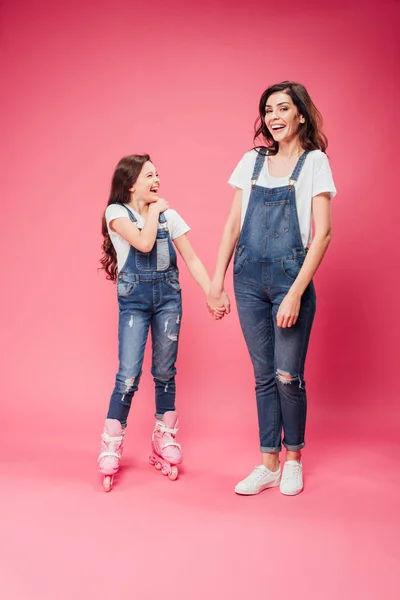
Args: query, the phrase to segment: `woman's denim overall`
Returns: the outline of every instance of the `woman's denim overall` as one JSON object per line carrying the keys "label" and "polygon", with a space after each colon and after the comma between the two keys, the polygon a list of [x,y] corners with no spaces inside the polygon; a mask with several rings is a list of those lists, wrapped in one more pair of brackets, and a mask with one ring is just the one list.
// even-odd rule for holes
{"label": "woman's denim overall", "polygon": [[[244,222],[234,257],[234,287],[241,326],[254,368],[261,452],[280,452],[281,446],[282,426],[284,431],[283,446],[292,451],[300,450],[304,445],[307,402],[304,377],[304,367],[311,329],[316,307],[315,291],[312,281],[302,296],[300,313],[296,324],[289,328],[279,328],[276,323],[279,306],[291,287],[298,274],[306,256],[301,237],[295,198],[295,187],[308,153],[304,152],[300,157],[286,187],[265,188],[256,184],[266,158],[266,149],[261,149],[256,159],[252,179],[252,189]],[[281,375],[290,375],[289,380]]]}

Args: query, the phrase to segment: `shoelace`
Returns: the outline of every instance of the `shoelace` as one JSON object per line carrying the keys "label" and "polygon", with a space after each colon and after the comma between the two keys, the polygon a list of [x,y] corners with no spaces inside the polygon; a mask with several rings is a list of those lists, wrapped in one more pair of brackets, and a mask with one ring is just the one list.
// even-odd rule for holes
{"label": "shoelace", "polygon": [[284,471],[283,477],[283,481],[285,481],[292,478],[298,479],[300,478],[301,468],[299,463],[295,463],[297,464],[293,464],[285,466]]}
{"label": "shoelace", "polygon": [[249,476],[251,477],[253,481],[257,481],[265,475],[265,471],[259,464],[257,467],[256,465],[251,475]]}

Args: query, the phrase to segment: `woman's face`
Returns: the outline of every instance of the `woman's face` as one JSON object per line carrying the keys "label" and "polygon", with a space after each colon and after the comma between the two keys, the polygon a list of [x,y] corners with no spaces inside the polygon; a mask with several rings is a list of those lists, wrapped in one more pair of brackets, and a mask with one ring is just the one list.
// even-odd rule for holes
{"label": "woman's face", "polygon": [[158,201],[158,192],[160,184],[159,177],[155,167],[151,161],[147,161],[143,166],[139,176],[130,189],[130,192],[133,193],[136,199],[144,201],[148,203],[152,203]]}
{"label": "woman's face", "polygon": [[265,107],[265,122],[268,129],[275,141],[279,143],[292,140],[298,134],[299,124],[305,122],[303,115],[300,115],[290,96],[283,92],[277,92],[268,97]]}

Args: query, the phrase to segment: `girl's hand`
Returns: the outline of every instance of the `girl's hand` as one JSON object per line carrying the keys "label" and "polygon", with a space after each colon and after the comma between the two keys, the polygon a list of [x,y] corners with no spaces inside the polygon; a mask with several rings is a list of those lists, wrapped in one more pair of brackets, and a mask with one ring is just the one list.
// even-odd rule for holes
{"label": "girl's hand", "polygon": [[297,321],[299,315],[301,302],[301,296],[298,294],[294,294],[290,292],[285,296],[279,308],[277,316],[277,326],[283,328],[292,327]]}
{"label": "girl's hand", "polygon": [[157,213],[161,213],[165,211],[169,208],[169,204],[166,200],[162,198],[158,198],[158,199],[149,205],[149,210],[153,210],[159,212]]}

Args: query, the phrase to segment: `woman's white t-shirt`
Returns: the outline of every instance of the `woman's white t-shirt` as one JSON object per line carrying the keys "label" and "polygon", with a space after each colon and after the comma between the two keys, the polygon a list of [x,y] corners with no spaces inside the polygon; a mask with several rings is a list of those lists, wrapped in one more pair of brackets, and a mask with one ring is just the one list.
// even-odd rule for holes
{"label": "woman's white t-shirt", "polygon": [[[118,267],[118,272],[122,269],[128,256],[131,245],[121,236],[110,228],[110,222],[117,218],[125,218],[130,219],[126,208],[119,204],[112,204],[107,207],[105,214],[109,234],[117,255]],[[175,210],[169,209],[164,212],[166,217],[171,239],[173,240],[188,232],[190,228]],[[143,228],[146,221],[141,215],[129,207],[129,208],[137,220],[137,225],[139,229]]]}
{"label": "woman's white t-shirt", "polygon": [[[312,230],[311,226],[312,216],[312,197],[322,193],[330,193],[331,200],[336,194],[336,190],[333,180],[328,158],[321,150],[310,151],[307,156],[298,180],[295,185],[296,203],[302,240],[305,247],[312,241]],[[242,227],[249,201],[251,189],[251,182],[255,161],[258,154],[256,150],[251,150],[244,155],[233,172],[228,182],[233,187],[243,189],[242,202],[241,227]],[[277,178],[270,175],[268,169],[268,161],[266,157],[263,167],[259,176],[257,184],[263,187],[272,188],[288,185],[291,172],[287,177]]]}

